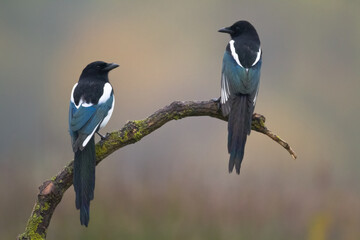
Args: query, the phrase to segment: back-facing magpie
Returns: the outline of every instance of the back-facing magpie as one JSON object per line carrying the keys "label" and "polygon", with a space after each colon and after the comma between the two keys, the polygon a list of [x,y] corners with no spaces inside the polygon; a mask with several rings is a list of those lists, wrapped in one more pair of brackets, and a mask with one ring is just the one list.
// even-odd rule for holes
{"label": "back-facing magpie", "polygon": [[89,212],[90,200],[94,199],[95,177],[95,148],[94,133],[98,133],[103,138],[97,131],[107,124],[113,112],[115,100],[112,87],[109,82],[108,73],[113,69],[118,67],[119,65],[112,63],[106,63],[101,61],[97,61],[89,64],[85,67],[80,76],[78,83],[75,84],[72,90],[69,111],[69,130],[71,137],[74,155],[74,160],[73,183],[76,194],[76,208],[80,210],[80,219],[81,225],[88,226],[89,218]]}
{"label": "back-facing magpie", "polygon": [[250,133],[251,129],[252,115],[254,111],[257,96],[259,87],[260,73],[262,62],[262,52],[259,37],[254,27],[248,21],[239,21],[230,26],[219,30],[219,32],[230,34],[231,38],[227,46],[223,59],[221,82],[221,100],[220,100],[222,112],[224,116],[229,115],[228,120],[228,151],[230,154],[229,169],[231,173],[235,165],[237,174],[239,174],[241,164],[244,154],[244,150],[247,137]]}

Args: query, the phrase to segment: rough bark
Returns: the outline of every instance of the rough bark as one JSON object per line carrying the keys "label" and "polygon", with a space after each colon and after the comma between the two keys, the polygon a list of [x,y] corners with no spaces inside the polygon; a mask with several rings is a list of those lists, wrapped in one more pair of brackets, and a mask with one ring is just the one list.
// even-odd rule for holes
{"label": "rough bark", "polygon": [[[207,116],[217,118],[221,120],[227,121],[227,118],[222,116],[221,111],[218,106],[219,102],[215,100],[207,101],[176,101],[165,107],[157,111],[146,119],[135,121],[129,121],[120,130],[107,134],[106,138],[96,144],[96,164],[98,164],[105,158],[115,151],[125,146],[139,141],[144,137],[162,126],[166,123],[172,120],[178,120],[186,117],[197,116]],[[18,239],[23,240],[27,239],[31,240],[46,239],[47,230],[53,213],[60,202],[65,192],[73,183],[73,160],[51,179],[46,181],[39,187],[40,191],[37,198],[24,232],[18,236]],[[289,145],[278,136],[266,128],[265,123],[265,116],[254,113],[252,123],[252,130],[265,134],[285,148],[295,160],[296,155]]]}

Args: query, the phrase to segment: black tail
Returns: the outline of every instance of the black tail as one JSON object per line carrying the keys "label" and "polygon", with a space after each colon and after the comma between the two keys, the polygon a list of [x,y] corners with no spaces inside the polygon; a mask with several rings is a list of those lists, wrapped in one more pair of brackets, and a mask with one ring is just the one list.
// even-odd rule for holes
{"label": "black tail", "polygon": [[228,124],[228,152],[230,153],[229,168],[230,174],[233,170],[235,165],[237,174],[241,173],[240,172],[240,168],[244,153],[245,144],[247,139],[247,135],[249,135],[251,130],[251,125],[253,109],[254,109],[249,100],[249,95],[239,95],[234,98],[229,115]]}
{"label": "black tail", "polygon": [[74,166],[73,183],[76,194],[76,208],[80,210],[80,217],[81,225],[88,226],[89,218],[89,214],[90,200],[94,199],[95,177],[95,167],[96,163],[95,158],[95,146],[94,135],[83,150],[77,150],[75,153],[74,162]]}

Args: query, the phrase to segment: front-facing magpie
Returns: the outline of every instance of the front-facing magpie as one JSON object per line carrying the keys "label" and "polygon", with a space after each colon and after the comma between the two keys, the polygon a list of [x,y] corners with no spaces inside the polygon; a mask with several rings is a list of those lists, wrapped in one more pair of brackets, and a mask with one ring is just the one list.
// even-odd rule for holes
{"label": "front-facing magpie", "polygon": [[223,59],[221,82],[221,100],[220,100],[222,112],[224,116],[229,115],[228,120],[228,152],[230,153],[229,168],[229,172],[232,172],[234,165],[239,175],[241,163],[244,155],[244,150],[247,137],[250,133],[252,119],[259,87],[260,73],[262,62],[262,51],[260,45],[260,39],[254,27],[248,21],[239,21],[230,26],[219,30],[219,32],[230,34],[231,38],[227,46]]}
{"label": "front-facing magpie", "polygon": [[69,110],[69,130],[71,137],[74,155],[74,160],[73,183],[76,194],[76,208],[80,210],[80,219],[81,225],[88,226],[89,218],[89,212],[90,200],[94,199],[95,177],[95,148],[94,133],[98,133],[103,138],[97,131],[107,124],[112,114],[114,106],[115,100],[112,87],[109,81],[108,75],[109,71],[119,66],[113,63],[106,63],[101,61],[97,61],[89,64],[85,67],[81,74],[78,82],[74,86],[71,93],[71,98]]}

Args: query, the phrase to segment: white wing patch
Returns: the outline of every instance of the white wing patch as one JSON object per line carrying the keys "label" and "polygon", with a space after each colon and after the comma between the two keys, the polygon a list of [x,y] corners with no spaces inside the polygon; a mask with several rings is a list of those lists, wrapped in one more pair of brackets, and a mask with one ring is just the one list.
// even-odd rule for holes
{"label": "white wing patch", "polygon": [[79,103],[77,106],[74,102],[74,104],[77,109],[83,104],[83,100],[82,97],[79,101]]}
{"label": "white wing patch", "polygon": [[91,138],[94,134],[100,123],[96,125],[96,126],[90,135],[88,135],[82,144],[82,147],[85,147]]}
{"label": "white wing patch", "polygon": [[73,104],[74,102],[74,96],[73,96],[75,88],[77,87],[78,83],[76,83],[73,87],[71,93],[71,98],[70,100]]}
{"label": "white wing patch", "polygon": [[115,97],[113,95],[113,100],[111,108],[108,112],[106,116],[103,120],[100,125],[100,129],[106,126],[112,115],[114,108],[115,101]]}
{"label": "white wing patch", "polygon": [[243,67],[240,62],[239,59],[238,54],[236,52],[234,45],[235,41],[234,40],[230,40],[229,42],[230,46],[230,48],[232,56],[236,62],[239,66]]}
{"label": "white wing patch", "polygon": [[252,65],[252,66],[256,65],[256,64],[260,59],[262,51],[260,46],[258,53],[257,52],[257,56],[253,64]]}
{"label": "white wing patch", "polygon": [[103,89],[103,93],[98,102],[98,104],[102,104],[106,102],[110,97],[111,96],[112,88],[110,84],[111,83],[106,82],[108,83],[105,83]]}
{"label": "white wing patch", "polygon": [[90,107],[94,105],[91,103],[84,103],[80,105],[84,107]]}
{"label": "white wing patch", "polygon": [[227,102],[230,96],[229,86],[227,80],[224,75],[225,74],[222,74],[221,89],[221,103],[224,104]]}
{"label": "white wing patch", "polygon": [[256,91],[255,98],[254,96],[253,102],[253,106],[255,106],[258,93],[259,89],[259,86]]}
{"label": "white wing patch", "polygon": [[[238,65],[244,68],[241,64],[239,58],[238,53],[237,55],[236,50],[234,45],[235,41],[234,40],[230,40],[230,42],[229,40],[230,48],[232,56]],[[260,47],[257,53],[256,59],[255,60],[253,64],[251,65],[253,66],[257,64],[260,59],[262,51],[261,47]],[[248,69],[245,70],[248,72]]]}
{"label": "white wing patch", "polygon": [[74,104],[77,109],[81,106],[85,107],[89,107],[94,105],[93,104],[84,102],[85,101],[81,98],[79,101],[78,105],[75,104],[74,99],[74,94],[73,96],[76,86],[77,88],[78,83],[77,83],[73,86],[71,94],[71,98],[70,101]]}

